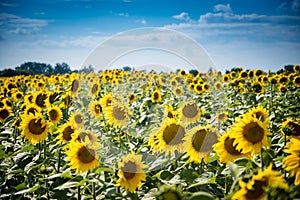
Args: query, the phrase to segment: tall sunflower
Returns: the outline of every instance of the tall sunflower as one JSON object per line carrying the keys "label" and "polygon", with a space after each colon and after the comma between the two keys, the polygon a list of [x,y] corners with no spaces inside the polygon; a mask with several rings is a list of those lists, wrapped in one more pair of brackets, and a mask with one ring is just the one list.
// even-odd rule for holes
{"label": "tall sunflower", "polygon": [[244,157],[250,158],[249,154],[244,154],[239,151],[236,149],[236,145],[234,146],[233,144],[235,139],[231,138],[230,137],[230,133],[229,131],[227,132],[219,138],[218,142],[213,147],[215,151],[220,157],[220,159],[219,159],[221,163],[226,163],[227,166],[230,162],[233,162],[238,159]]}
{"label": "tall sunflower", "polygon": [[110,124],[116,127],[124,127],[127,125],[128,113],[129,113],[127,107],[123,105],[114,101],[111,106],[107,107],[104,111],[103,110],[105,118],[108,122]]}
{"label": "tall sunflower", "polygon": [[88,106],[88,108],[89,112],[92,117],[99,117],[101,113],[101,108],[99,102],[95,100],[94,100],[90,102]]}
{"label": "tall sunflower", "polygon": [[41,141],[45,140],[47,138],[48,130],[49,132],[49,127],[47,123],[43,118],[41,114],[35,114],[37,115],[30,114],[28,115],[23,115],[21,125],[22,133],[21,133],[24,138],[28,140],[32,143],[34,144]]}
{"label": "tall sunflower", "polygon": [[82,143],[78,142],[71,142],[69,148],[66,152],[67,156],[68,156],[66,160],[70,162],[70,168],[75,169],[77,173],[83,173],[93,169],[99,165],[98,157],[97,152],[95,147],[91,146],[86,146]]}
{"label": "tall sunflower", "polygon": [[47,113],[48,115],[49,121],[54,124],[55,124],[55,125],[59,123],[62,117],[62,112],[58,106],[53,106],[49,108]]}
{"label": "tall sunflower", "polygon": [[296,87],[300,87],[300,76],[295,76],[293,80],[293,85]]}
{"label": "tall sunflower", "polygon": [[255,107],[248,111],[247,113],[253,117],[254,117],[261,121],[262,122],[268,127],[270,122],[269,115],[266,109],[261,106],[257,106],[259,107]]}
{"label": "tall sunflower", "polygon": [[289,154],[288,156],[283,159],[283,168],[289,172],[289,176],[294,177],[295,175],[295,179],[294,183],[295,185],[299,185],[300,183],[300,140],[293,138],[289,141],[291,142],[287,144],[284,151],[285,153]]}
{"label": "tall sunflower", "polygon": [[266,147],[270,145],[268,141],[267,136],[272,134],[267,130],[267,129],[266,125],[256,118],[253,117],[249,115],[243,115],[243,117],[238,118],[237,121],[232,128],[232,132],[231,137],[235,139],[233,145],[237,147],[236,148],[237,150],[242,152],[243,153],[251,153],[251,155],[253,155],[260,152],[263,147]]}
{"label": "tall sunflower", "polygon": [[196,127],[192,129],[190,133],[185,136],[184,141],[184,146],[187,148],[186,151],[187,156],[189,156],[189,160],[196,163],[200,163],[203,157],[205,161],[208,161],[209,155],[213,148],[213,146],[218,140],[218,132],[214,129],[207,125],[207,126]]}
{"label": "tall sunflower", "polygon": [[254,199],[259,200],[267,200],[267,194],[268,188],[278,188],[287,189],[288,187],[287,183],[285,182],[283,176],[279,173],[281,172],[272,170],[272,164],[264,171],[263,172],[260,168],[257,175],[253,175],[251,179],[248,183],[242,182],[244,181],[239,181],[240,188],[241,189],[236,192],[232,198],[233,199],[246,200],[250,200]]}
{"label": "tall sunflower", "polygon": [[184,140],[183,140],[186,134],[185,125],[180,123],[179,121],[174,118],[166,118],[161,127],[156,131],[152,133],[149,141],[149,145],[150,145],[152,149],[158,150],[166,153],[167,154],[171,154],[176,150],[180,151],[178,152],[183,152],[184,150]]}
{"label": "tall sunflower", "polygon": [[193,123],[199,121],[201,117],[201,110],[195,102],[191,101],[192,102],[187,102],[182,105],[178,112],[179,112],[179,117],[182,121],[186,122],[190,122]]}
{"label": "tall sunflower", "polygon": [[289,137],[300,139],[300,118],[298,118],[294,120],[290,119],[288,119],[282,123],[281,128],[281,130],[282,134],[286,134]]}
{"label": "tall sunflower", "polygon": [[112,103],[114,99],[113,93],[111,92],[110,92],[106,94],[101,98],[100,99],[100,104],[103,110],[104,110],[112,105]]}
{"label": "tall sunflower", "polygon": [[80,128],[84,126],[84,116],[83,114],[78,112],[74,112],[70,117],[70,121],[74,123],[76,127],[76,128]]}
{"label": "tall sunflower", "polygon": [[0,108],[0,122],[3,123],[4,123],[7,118],[12,114],[11,109],[11,108],[7,106],[3,106],[5,107]]}
{"label": "tall sunflower", "polygon": [[125,189],[130,191],[131,193],[135,193],[137,188],[140,188],[142,185],[142,181],[146,181],[146,175],[143,169],[147,167],[146,165],[142,163],[142,156],[131,153],[127,155],[122,157],[122,161],[118,163],[118,167],[119,169],[118,174],[119,178],[117,181],[116,186],[120,186]]}
{"label": "tall sunflower", "polygon": [[34,93],[34,97],[33,101],[36,105],[42,109],[46,108],[47,107],[47,103],[46,101],[48,97],[48,96],[46,91],[37,91],[39,92]]}
{"label": "tall sunflower", "polygon": [[151,97],[152,102],[155,102],[156,103],[161,101],[162,99],[161,97],[161,93],[159,89],[157,89],[153,91]]}
{"label": "tall sunflower", "polygon": [[70,122],[67,122],[60,127],[57,131],[58,135],[56,139],[58,140],[58,143],[63,143],[70,142],[74,136],[75,134],[76,136],[76,129],[74,123],[72,121],[68,121]]}

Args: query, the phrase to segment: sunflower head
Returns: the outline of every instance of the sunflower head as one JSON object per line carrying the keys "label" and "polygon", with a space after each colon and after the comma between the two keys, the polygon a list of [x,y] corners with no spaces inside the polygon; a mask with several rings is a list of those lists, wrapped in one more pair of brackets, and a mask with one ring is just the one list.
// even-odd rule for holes
{"label": "sunflower head", "polygon": [[222,112],[218,113],[216,117],[217,117],[217,121],[221,123],[224,123],[227,119],[227,113],[225,112]]}
{"label": "sunflower head", "polygon": [[300,139],[300,118],[294,120],[288,119],[282,123],[281,128],[281,132],[286,135],[290,137],[292,137]]}
{"label": "sunflower head", "polygon": [[128,96],[128,99],[130,103],[133,103],[136,99],[136,95],[134,93],[130,93]]}
{"label": "sunflower head", "polygon": [[209,155],[212,150],[214,145],[218,140],[219,133],[213,128],[208,125],[204,127],[202,126],[193,128],[191,132],[184,138],[185,142],[184,146],[187,147],[187,155],[189,156],[189,160],[196,163],[200,163],[203,158],[205,158],[204,161],[208,161]]}
{"label": "sunflower head", "polygon": [[144,170],[147,166],[146,165],[142,163],[142,156],[131,153],[127,155],[122,157],[122,161],[118,163],[118,167],[119,169],[118,174],[119,178],[117,181],[116,186],[120,186],[125,189],[131,192],[131,193],[135,193],[137,188],[140,188],[142,185],[142,181],[146,181],[146,173],[145,175]]}
{"label": "sunflower head", "polygon": [[46,108],[47,107],[46,100],[48,97],[46,92],[44,91],[38,91],[40,92],[36,92],[34,95],[34,100],[33,100],[36,105],[42,109]]}
{"label": "sunflower head", "polygon": [[84,124],[84,116],[83,114],[78,112],[74,112],[71,116],[70,118],[70,122],[71,120],[75,125],[77,128],[81,128]]}
{"label": "sunflower head", "polygon": [[199,121],[201,117],[201,110],[195,102],[191,101],[184,104],[182,106],[179,110],[179,116],[182,121],[189,122],[193,123]]}
{"label": "sunflower head", "polygon": [[60,122],[62,115],[62,113],[59,107],[55,106],[52,107],[51,106],[49,110],[48,108],[48,117],[50,121],[54,124],[58,124]]}
{"label": "sunflower head", "polygon": [[173,90],[174,95],[177,96],[182,96],[184,92],[182,88],[180,87],[175,87]]}
{"label": "sunflower head", "polygon": [[162,99],[161,94],[159,89],[157,89],[153,91],[151,97],[152,102],[155,102],[156,103],[161,101]]}
{"label": "sunflower head", "polygon": [[300,87],[300,76],[295,76],[293,80],[293,85],[296,87]]}
{"label": "sunflower head", "polygon": [[4,123],[7,118],[11,115],[12,115],[11,108],[7,106],[3,106],[5,107],[0,108],[0,122],[3,123]]}
{"label": "sunflower head", "polygon": [[75,168],[77,173],[83,173],[92,170],[99,165],[98,156],[95,147],[87,145],[82,144],[84,143],[76,142],[71,142],[68,150],[66,153],[68,157],[67,156],[67,161],[71,162],[70,163],[70,167],[74,170]]}
{"label": "sunflower head", "polygon": [[88,106],[88,108],[89,112],[92,117],[99,117],[101,113],[102,112],[101,107],[98,101],[97,101],[94,100],[90,102]]}
{"label": "sunflower head", "polygon": [[76,136],[76,129],[74,123],[75,122],[70,121],[66,123],[61,126],[57,131],[58,135],[57,137],[58,143],[63,143],[70,142],[74,136],[75,134]]}
{"label": "sunflower head", "polygon": [[107,119],[109,124],[110,124],[116,127],[124,127],[127,125],[127,121],[129,112],[128,108],[124,105],[115,101],[114,101],[111,106],[107,107],[103,112],[104,112],[105,119]]}
{"label": "sunflower head", "polygon": [[22,133],[21,133],[24,138],[28,140],[33,144],[44,140],[48,137],[47,136],[49,129],[47,122],[44,120],[41,114],[37,114],[35,115],[29,114],[23,118],[21,123]]}
{"label": "sunflower head", "polygon": [[270,118],[269,120],[269,115],[266,109],[261,106],[257,106],[259,107],[255,107],[248,111],[247,113],[253,117],[256,118],[267,125],[268,126],[269,126]]}

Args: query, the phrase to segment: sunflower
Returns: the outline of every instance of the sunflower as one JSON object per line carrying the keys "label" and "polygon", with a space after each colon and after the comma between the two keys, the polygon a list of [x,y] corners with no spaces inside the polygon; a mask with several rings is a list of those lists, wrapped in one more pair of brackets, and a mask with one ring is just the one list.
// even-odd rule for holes
{"label": "sunflower", "polygon": [[248,183],[242,182],[244,181],[239,181],[240,189],[240,190],[236,192],[232,198],[233,199],[245,200],[252,199],[263,200],[267,200],[267,193],[269,188],[279,188],[286,189],[289,187],[288,186],[285,182],[283,177],[280,173],[280,172],[272,170],[272,164],[264,171],[263,172],[260,168],[257,175],[253,175],[251,179]]}
{"label": "sunflower", "polygon": [[34,114],[31,114],[27,115],[23,115],[21,125],[22,133],[21,133],[24,138],[30,141],[30,142],[34,144],[38,142],[43,141],[47,138],[47,136],[49,129],[47,122],[43,119],[42,115],[40,114],[32,115]]}
{"label": "sunflower", "polygon": [[130,93],[128,96],[128,99],[130,103],[133,103],[136,99],[136,95],[134,93]]}
{"label": "sunflower", "polygon": [[37,104],[25,104],[25,108],[24,113],[26,115],[32,114],[35,115],[37,113],[41,113],[41,108],[37,106],[35,105]]}
{"label": "sunflower", "polygon": [[182,192],[181,188],[175,187],[176,186],[162,185],[164,186],[160,186],[158,191],[154,194],[155,198],[155,199],[160,200],[181,200],[186,199],[186,195]]}
{"label": "sunflower", "polygon": [[299,118],[295,120],[288,119],[282,123],[281,128],[281,130],[282,134],[286,134],[287,136],[295,138],[300,139],[300,118]]}
{"label": "sunflower", "polygon": [[235,139],[231,138],[230,137],[230,133],[229,131],[227,132],[219,138],[218,142],[213,146],[213,148],[215,151],[220,157],[220,159],[219,159],[221,163],[226,163],[227,166],[230,163],[228,162],[233,162],[239,158],[245,157],[250,158],[249,154],[244,154],[239,151],[236,149],[236,145],[234,146],[233,144]]}
{"label": "sunflower", "polygon": [[281,84],[280,84],[278,88],[278,91],[283,93],[287,91],[287,87],[285,85]]}
{"label": "sunflower", "polygon": [[211,86],[210,85],[208,82],[204,82],[202,85],[202,90],[205,92],[209,92]]}
{"label": "sunflower", "polygon": [[195,127],[192,129],[190,133],[185,136],[184,141],[184,145],[187,149],[185,150],[187,151],[186,155],[189,156],[189,160],[192,162],[196,163],[200,163],[203,158],[205,158],[206,163],[208,161],[209,155],[213,148],[213,146],[218,140],[218,132],[214,129],[207,125],[208,126]]}
{"label": "sunflower", "polygon": [[19,91],[13,94],[13,99],[16,101],[21,101],[23,98],[23,93]]}
{"label": "sunflower", "polygon": [[217,121],[221,123],[223,123],[227,120],[228,116],[227,118],[227,113],[225,112],[221,112],[217,114],[216,117]]}
{"label": "sunflower", "polygon": [[89,97],[96,97],[98,95],[100,88],[99,84],[95,82],[93,82],[90,87],[89,92]]}
{"label": "sunflower", "polygon": [[98,101],[94,100],[90,102],[88,106],[88,108],[89,112],[92,117],[99,117],[101,113],[101,108]]}
{"label": "sunflower", "polygon": [[119,179],[117,181],[116,186],[120,186],[125,189],[130,191],[131,193],[135,193],[137,188],[140,188],[142,185],[142,181],[146,181],[146,175],[143,169],[147,167],[146,165],[142,163],[142,156],[131,153],[127,155],[122,157],[122,161],[118,163],[118,169],[119,167],[118,175]]}
{"label": "sunflower", "polygon": [[70,91],[73,97],[77,97],[78,95],[79,89],[80,91],[81,84],[79,80],[80,79],[76,79],[76,78],[72,81]]}
{"label": "sunflower", "polygon": [[294,65],[293,68],[294,72],[296,73],[300,71],[300,65]]}
{"label": "sunflower", "polygon": [[110,124],[116,127],[125,127],[127,124],[128,114],[129,114],[128,110],[125,106],[120,104],[115,101],[114,101],[111,106],[107,107],[104,111],[103,110],[105,118],[108,122]]}
{"label": "sunflower", "polygon": [[166,153],[167,154],[171,154],[176,150],[180,151],[178,152],[183,152],[184,150],[184,140],[183,140],[186,134],[185,126],[184,124],[180,124],[176,119],[172,118],[166,118],[161,126],[158,130],[153,132],[150,137],[149,144],[153,150],[159,150]]}
{"label": "sunflower", "polygon": [[178,87],[174,87],[173,92],[175,96],[182,96],[184,92],[182,88],[177,86]]}
{"label": "sunflower", "polygon": [[291,142],[287,144],[284,151],[285,153],[289,154],[288,156],[283,159],[283,168],[289,172],[289,176],[293,177],[294,175],[295,177],[294,185],[299,185],[300,183],[300,140],[293,138],[289,141]]}
{"label": "sunflower", "polygon": [[87,145],[87,146],[80,142],[71,142],[69,148],[66,152],[67,156],[68,156],[66,160],[70,162],[70,168],[75,169],[77,173],[82,173],[86,172],[95,168],[99,165],[98,156],[95,147]]}
{"label": "sunflower", "polygon": [[179,117],[182,121],[186,122],[190,122],[193,123],[199,121],[201,117],[201,110],[197,105],[195,102],[191,101],[190,102],[184,103],[181,108],[180,108],[178,112],[179,112]]}
{"label": "sunflower", "polygon": [[267,129],[266,125],[256,118],[249,115],[243,115],[243,117],[238,118],[232,129],[232,132],[231,137],[235,139],[233,145],[237,147],[236,148],[237,150],[242,152],[243,153],[251,153],[251,155],[253,155],[260,152],[262,147],[266,147],[270,145],[268,141],[267,136],[271,134]]}
{"label": "sunflower", "polygon": [[74,123],[76,128],[80,128],[83,127],[84,123],[84,115],[78,112],[74,112],[70,117],[70,121]]}
{"label": "sunflower", "polygon": [[214,85],[215,90],[219,91],[222,90],[223,86],[221,82],[219,81],[217,81]]}
{"label": "sunflower", "polygon": [[269,115],[266,109],[261,106],[257,106],[259,107],[255,107],[248,111],[247,114],[251,115],[252,117],[256,118],[262,122],[268,127],[270,122]]}
{"label": "sunflower", "polygon": [[157,89],[153,91],[151,97],[152,102],[156,102],[156,103],[161,101],[162,100],[160,91],[161,90]]}
{"label": "sunflower", "polygon": [[5,107],[0,108],[0,122],[3,123],[4,123],[7,118],[12,114],[11,109],[11,108],[7,106],[3,106]]}
{"label": "sunflower", "polygon": [[257,71],[256,69],[254,73],[255,77],[259,78],[263,73],[264,72],[260,69],[257,69]]}
{"label": "sunflower", "polygon": [[46,102],[47,97],[48,99],[47,93],[44,91],[39,91],[35,93],[34,92],[34,97],[33,102],[39,107],[43,109],[47,107]]}
{"label": "sunflower", "polygon": [[222,78],[223,82],[226,83],[230,82],[230,75],[229,74],[225,74]]}
{"label": "sunflower", "polygon": [[300,87],[300,76],[295,76],[293,80],[293,85],[296,87]]}
{"label": "sunflower", "polygon": [[49,121],[54,124],[55,124],[55,125],[59,123],[62,117],[62,113],[59,107],[55,106],[53,106],[49,108],[47,113],[48,115]]}
{"label": "sunflower", "polygon": [[165,115],[165,118],[176,118],[176,112],[173,111],[173,107],[171,106],[165,106],[165,113],[164,111]]}
{"label": "sunflower", "polygon": [[178,80],[177,82],[176,78],[172,78],[170,81],[170,86],[172,87],[176,87],[178,84]]}
{"label": "sunflower", "polygon": [[72,142],[80,142],[86,145],[90,145],[96,147],[97,147],[98,143],[98,140],[96,135],[92,132],[87,130],[82,130],[82,129],[80,130],[75,132],[75,133],[72,138]]}
{"label": "sunflower", "polygon": [[288,82],[288,80],[289,80],[287,76],[283,75],[282,75],[278,77],[278,81],[280,84],[284,84]]}
{"label": "sunflower", "polygon": [[113,94],[114,93],[110,92],[106,94],[101,98],[100,99],[100,104],[103,110],[104,110],[112,105],[113,100],[114,100]]}
{"label": "sunflower", "polygon": [[178,71],[178,75],[183,76],[187,75],[186,74],[185,70],[182,70],[182,69]]}
{"label": "sunflower", "polygon": [[51,105],[55,102],[60,100],[60,96],[59,96],[58,92],[50,92],[47,101],[48,99],[48,105]]}
{"label": "sunflower", "polygon": [[59,135],[55,138],[58,140],[58,143],[65,143],[71,141],[74,135],[76,135],[76,131],[75,127],[74,122],[70,121],[64,124],[57,130],[58,134]]}
{"label": "sunflower", "polygon": [[253,82],[252,85],[253,92],[257,94],[263,94],[264,93],[264,89],[261,83],[259,82]]}

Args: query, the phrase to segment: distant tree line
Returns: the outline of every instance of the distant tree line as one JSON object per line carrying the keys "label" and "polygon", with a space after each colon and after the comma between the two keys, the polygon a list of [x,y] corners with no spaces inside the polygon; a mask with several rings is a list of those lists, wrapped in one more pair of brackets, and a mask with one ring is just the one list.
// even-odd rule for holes
{"label": "distant tree line", "polygon": [[5,69],[1,71],[0,72],[0,77],[10,77],[18,75],[28,75],[43,74],[49,76],[55,74],[63,74],[75,72],[79,72],[79,73],[83,72],[88,73],[94,70],[92,66],[85,67],[79,70],[71,70],[70,66],[66,63],[62,62],[63,63],[57,63],[53,68],[50,64],[35,62],[26,62],[18,66],[14,68],[16,69]]}

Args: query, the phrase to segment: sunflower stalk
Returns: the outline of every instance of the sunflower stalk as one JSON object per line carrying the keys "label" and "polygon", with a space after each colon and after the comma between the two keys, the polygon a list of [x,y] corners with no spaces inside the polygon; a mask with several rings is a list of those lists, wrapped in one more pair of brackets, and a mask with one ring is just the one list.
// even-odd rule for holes
{"label": "sunflower stalk", "polygon": [[61,148],[58,148],[58,157],[57,170],[58,174],[60,170],[61,156]]}
{"label": "sunflower stalk", "polygon": [[94,183],[93,181],[92,186],[93,200],[96,200],[96,195],[95,182]]}
{"label": "sunflower stalk", "polygon": [[77,200],[81,200],[81,189],[79,185],[77,188]]}
{"label": "sunflower stalk", "polygon": [[262,148],[260,153],[261,161],[261,168],[263,171],[264,167],[263,156],[263,148]]}

